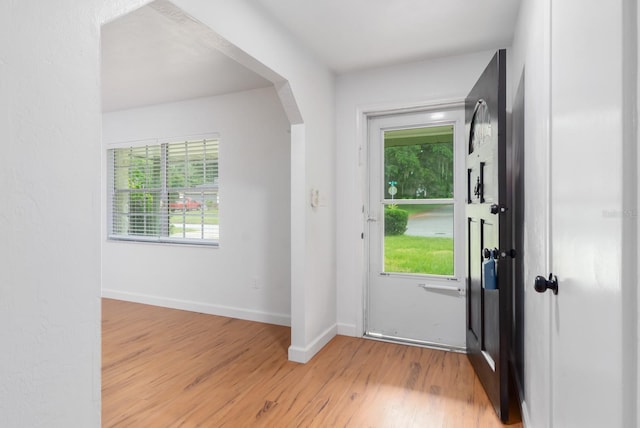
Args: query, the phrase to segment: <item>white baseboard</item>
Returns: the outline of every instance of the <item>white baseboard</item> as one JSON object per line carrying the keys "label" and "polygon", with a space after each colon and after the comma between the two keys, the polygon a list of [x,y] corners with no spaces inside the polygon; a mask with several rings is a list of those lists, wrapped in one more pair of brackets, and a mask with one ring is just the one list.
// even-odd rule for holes
{"label": "white baseboard", "polygon": [[356,337],[360,337],[362,336],[362,332],[358,333],[357,330],[356,325],[350,324],[338,323],[337,326],[337,334],[345,336]]}
{"label": "white baseboard", "polygon": [[337,325],[334,324],[322,333],[306,347],[302,347],[291,345],[288,351],[288,357],[290,361],[301,363],[306,363],[330,341],[337,333]]}
{"label": "white baseboard", "polygon": [[206,303],[177,299],[134,293],[108,289],[102,289],[102,297],[156,306],[202,313],[271,324],[286,326],[290,326],[291,320],[289,315],[272,313]]}

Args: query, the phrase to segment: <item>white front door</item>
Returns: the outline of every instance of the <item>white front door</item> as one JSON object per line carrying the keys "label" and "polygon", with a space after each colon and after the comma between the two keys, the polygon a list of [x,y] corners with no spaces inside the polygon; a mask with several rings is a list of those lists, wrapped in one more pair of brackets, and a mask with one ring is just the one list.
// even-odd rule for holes
{"label": "white front door", "polygon": [[465,347],[464,229],[462,225],[465,189],[464,156],[464,114],[463,105],[432,109],[416,113],[395,114],[368,118],[368,177],[369,187],[366,211],[368,260],[365,334],[372,337],[461,350]]}

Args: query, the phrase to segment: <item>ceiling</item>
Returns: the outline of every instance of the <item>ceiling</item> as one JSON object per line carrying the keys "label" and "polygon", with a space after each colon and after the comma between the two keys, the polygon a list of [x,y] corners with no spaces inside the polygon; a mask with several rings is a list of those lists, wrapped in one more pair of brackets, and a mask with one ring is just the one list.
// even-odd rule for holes
{"label": "ceiling", "polygon": [[220,52],[202,36],[202,31],[210,31],[202,24],[190,22],[189,26],[182,25],[179,20],[170,19],[150,5],[141,8],[103,26],[101,35],[102,53],[102,108],[104,112],[119,110],[201,97],[218,95],[270,86],[270,82]]}
{"label": "ceiling", "polygon": [[288,29],[293,36],[316,53],[318,57],[337,73],[373,67],[488,50],[510,46],[521,0],[283,0],[254,0],[270,15]]}
{"label": "ceiling", "polygon": [[[291,36],[337,73],[506,47],[510,45],[521,0],[250,0],[264,13],[284,27]],[[270,86],[270,82],[221,53],[202,36],[202,31],[209,31],[204,25],[184,27],[180,22],[165,16],[152,3],[102,27],[102,78],[103,112],[112,111],[206,96],[210,96]]]}

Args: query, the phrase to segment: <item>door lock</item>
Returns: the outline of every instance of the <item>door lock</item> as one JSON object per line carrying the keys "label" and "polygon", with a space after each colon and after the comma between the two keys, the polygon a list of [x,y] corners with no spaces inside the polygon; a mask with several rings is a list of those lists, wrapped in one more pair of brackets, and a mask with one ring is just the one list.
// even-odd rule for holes
{"label": "door lock", "polygon": [[496,259],[500,258],[501,259],[505,259],[508,257],[512,258],[516,258],[517,252],[514,248],[507,251],[499,250],[495,248],[491,250],[487,248],[484,248],[482,254],[484,259],[489,259],[492,255]]}
{"label": "door lock", "polygon": [[551,289],[556,296],[558,293],[558,284],[557,277],[550,273],[548,279],[542,276],[538,276],[535,278],[534,287],[536,291],[540,293],[544,293],[547,289]]}
{"label": "door lock", "polygon": [[490,206],[490,210],[491,214],[500,214],[505,213],[508,209],[507,207],[498,205],[499,204],[493,204]]}

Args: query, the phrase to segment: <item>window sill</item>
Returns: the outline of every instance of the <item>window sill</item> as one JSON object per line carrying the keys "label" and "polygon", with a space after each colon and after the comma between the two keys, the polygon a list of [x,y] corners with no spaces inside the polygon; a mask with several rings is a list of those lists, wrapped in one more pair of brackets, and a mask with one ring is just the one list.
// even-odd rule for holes
{"label": "window sill", "polygon": [[109,243],[122,243],[145,244],[150,244],[156,246],[187,247],[209,248],[216,249],[220,248],[219,241],[196,241],[190,240],[168,239],[159,239],[149,238],[145,239],[136,237],[136,238],[113,236],[108,236],[106,241]]}

